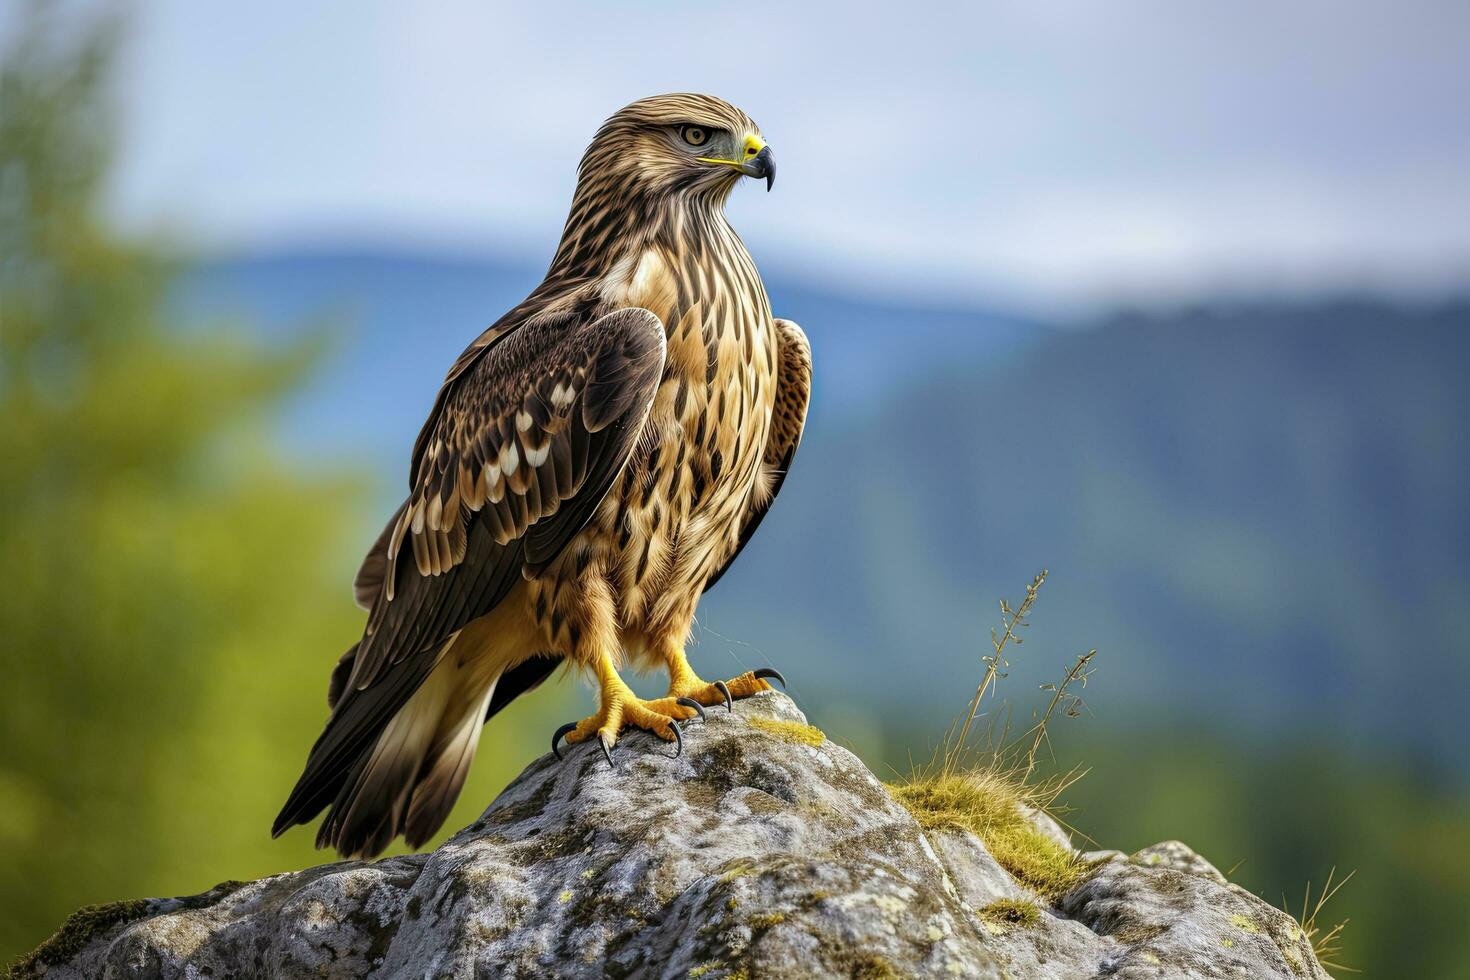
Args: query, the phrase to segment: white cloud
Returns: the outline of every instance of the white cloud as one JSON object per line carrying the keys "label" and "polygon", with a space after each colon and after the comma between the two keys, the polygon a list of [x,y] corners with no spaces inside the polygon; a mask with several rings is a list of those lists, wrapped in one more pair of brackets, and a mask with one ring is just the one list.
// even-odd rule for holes
{"label": "white cloud", "polygon": [[1460,103],[1470,83],[1470,8],[1460,2],[1236,4],[1006,2],[976,5],[825,3],[507,5],[475,2],[208,5],[162,0],[142,5],[125,85],[126,143],[116,200],[125,221],[182,223],[209,241],[239,244],[353,228],[461,242],[548,241],[561,225],[577,158],[598,121],[634,96],[673,89],[709,90],[738,102],[760,121],[782,161],[776,195],[739,194],[731,210],[749,242],[832,272],[885,273],[890,280],[1067,300],[1117,289],[1181,289],[1226,278],[1312,282],[1355,276],[1422,285],[1470,271],[1470,135]]}

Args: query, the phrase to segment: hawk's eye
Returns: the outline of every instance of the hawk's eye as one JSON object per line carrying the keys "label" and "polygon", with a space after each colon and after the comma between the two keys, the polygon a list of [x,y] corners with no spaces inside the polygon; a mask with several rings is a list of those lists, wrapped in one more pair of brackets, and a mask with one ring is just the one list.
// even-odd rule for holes
{"label": "hawk's eye", "polygon": [[697,147],[706,143],[709,137],[709,130],[703,127],[691,125],[685,125],[680,128],[680,134],[684,141],[691,146]]}

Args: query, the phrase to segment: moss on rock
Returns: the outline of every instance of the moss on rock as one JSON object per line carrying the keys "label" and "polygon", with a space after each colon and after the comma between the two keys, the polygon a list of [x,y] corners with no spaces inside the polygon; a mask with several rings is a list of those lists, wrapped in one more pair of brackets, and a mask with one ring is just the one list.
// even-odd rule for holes
{"label": "moss on rock", "polygon": [[771,912],[758,914],[750,918],[748,923],[752,930],[763,931],[779,925],[785,922],[788,914],[779,911]]}
{"label": "moss on rock", "polygon": [[787,743],[820,747],[825,741],[825,734],[819,729],[810,725],[797,722],[753,716],[747,720],[750,725]]}
{"label": "moss on rock", "polygon": [[321,866],[248,884],[225,883],[206,895],[120,903],[83,910],[18,967],[21,975],[70,980],[145,972],[224,977],[274,970],[295,975],[597,975],[626,979],[646,972],[720,980],[770,976],[1052,978],[1091,975],[1106,961],[1121,975],[1327,980],[1301,927],[1252,896],[1225,885],[1184,845],[1155,845],[1136,863],[1116,859],[1095,865],[1073,853],[1068,836],[1032,811],[1046,792],[993,771],[918,781],[888,791],[849,751],[821,737],[784,696],[771,693],[685,730],[686,753],[676,758],[649,738],[631,742],[609,773],[600,752],[587,753],[587,765],[534,763],[480,822],[430,855]]}
{"label": "moss on rock", "polygon": [[86,906],[71,914],[54,934],[33,951],[17,960],[10,967],[10,975],[15,978],[41,975],[41,968],[70,960],[98,934],[118,924],[137,920],[148,914],[151,904],[145,899],[139,899]]}
{"label": "moss on rock", "polygon": [[1003,929],[1016,927],[1027,928],[1037,925],[1040,919],[1040,910],[1036,904],[1029,901],[1013,899],[999,899],[977,910],[977,915],[988,924],[992,924]]}

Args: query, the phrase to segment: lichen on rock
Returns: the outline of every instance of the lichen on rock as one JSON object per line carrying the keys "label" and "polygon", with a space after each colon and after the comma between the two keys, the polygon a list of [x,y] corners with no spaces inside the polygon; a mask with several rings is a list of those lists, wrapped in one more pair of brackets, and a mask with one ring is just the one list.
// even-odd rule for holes
{"label": "lichen on rock", "polygon": [[[530,764],[476,822],[430,854],[326,865],[244,884],[228,883],[193,899],[143,900],[79,914],[54,940],[17,965],[18,976],[75,977],[643,977],[748,980],[761,977],[1183,977],[1324,978],[1307,941],[1287,916],[1231,884],[1197,854],[1174,842],[1126,858],[1117,854],[1080,855],[1046,815],[1019,809],[991,812],[990,845],[962,821],[918,820],[854,755],[817,733],[786,696],[769,692],[685,727],[683,756],[651,736],[625,736],[609,769],[596,747],[576,746],[561,765],[548,755]],[[1059,868],[1087,870],[1060,888],[1005,851],[1006,833]]]}

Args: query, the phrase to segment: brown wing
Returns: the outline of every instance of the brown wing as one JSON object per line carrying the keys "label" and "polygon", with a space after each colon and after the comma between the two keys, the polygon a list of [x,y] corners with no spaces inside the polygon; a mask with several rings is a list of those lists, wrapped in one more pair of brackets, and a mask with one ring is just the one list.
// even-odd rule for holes
{"label": "brown wing", "polygon": [[762,459],[761,472],[741,525],[738,545],[725,564],[706,583],[705,590],[711,589],[729,568],[756,530],[781,489],[800,442],[805,422],[810,394],[812,367],[810,346],[803,331],[792,321],[775,319],[777,346],[777,385],[770,430]]}
{"label": "brown wing", "polygon": [[388,567],[387,554],[390,538],[397,527],[406,507],[406,502],[398,508],[388,522],[365,557],[354,579],[353,586],[354,600],[360,608],[370,611],[379,594],[382,590]]}
{"label": "brown wing", "polygon": [[[540,571],[584,525],[627,459],[652,399],[663,365],[663,327],[652,312],[626,309],[580,325],[568,315],[533,320],[504,339],[462,376],[424,445],[412,491],[387,538],[381,596],[375,601],[351,680],[354,688],[366,688],[396,659],[437,643],[493,606],[502,595],[474,603],[464,589],[483,585],[472,568],[461,574],[475,528],[487,538],[479,552],[516,552],[515,573]],[[434,581],[449,576],[453,588],[433,587]]]}
{"label": "brown wing", "polygon": [[597,319],[565,314],[530,319],[483,353],[440,398],[442,408],[430,427],[409,497],[364,564],[354,585],[361,599],[375,587],[367,628],[354,654],[345,655],[334,674],[334,710],[276,824],[276,832],[312,818],[339,790],[352,764],[429,673],[448,637],[498,604],[524,572],[533,574],[552,561],[587,521],[626,462],[652,402],[664,361],[664,331],[656,315],[642,309],[623,309]]}
{"label": "brown wing", "polygon": [[410,490],[414,489],[425,447],[435,431],[447,404],[457,389],[458,380],[503,339],[523,325],[539,310],[547,308],[549,297],[543,294],[545,283],[517,307],[511,310],[485,330],[461,353],[449,370],[436,396],[435,402],[416,439],[411,458],[409,482]]}

